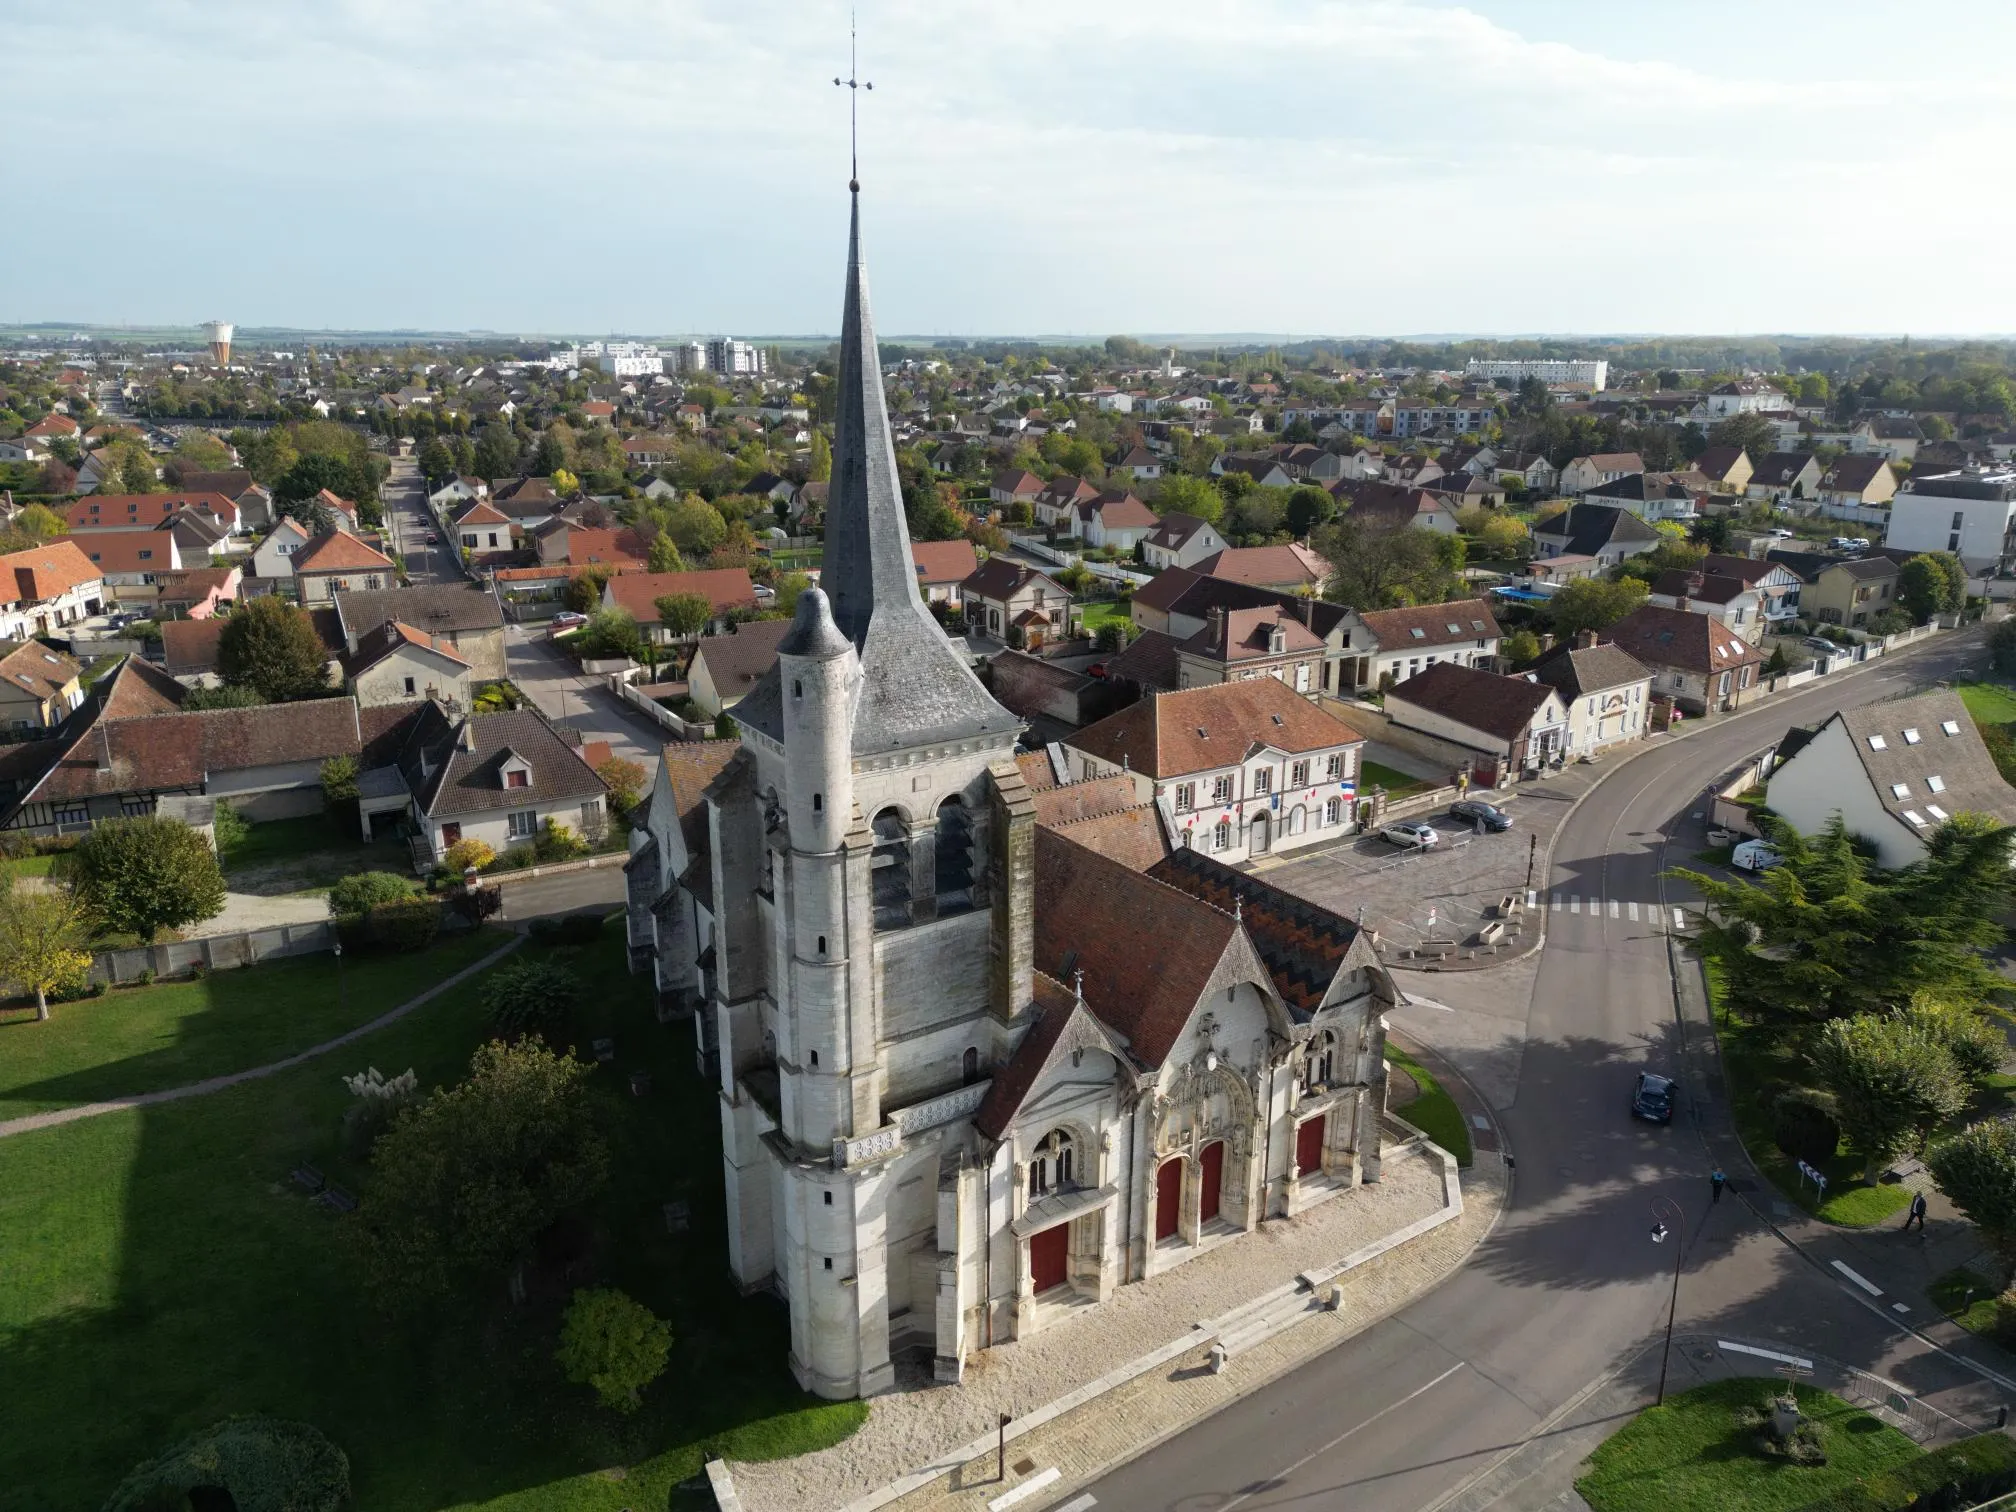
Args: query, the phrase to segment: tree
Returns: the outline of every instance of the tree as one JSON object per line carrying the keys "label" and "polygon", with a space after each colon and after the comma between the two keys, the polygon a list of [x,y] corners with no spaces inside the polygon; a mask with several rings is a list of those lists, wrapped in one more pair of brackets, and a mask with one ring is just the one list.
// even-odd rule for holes
{"label": "tree", "polygon": [[160,930],[203,921],[222,911],[227,894],[217,856],[202,833],[176,820],[147,816],[104,821],[92,830],[71,854],[72,879],[78,898],[113,933],[136,935],[142,943],[152,943]]}
{"label": "tree", "polygon": [[1898,602],[1914,624],[1924,624],[1937,615],[1959,609],[1965,600],[1965,568],[1949,553],[1923,553],[1906,561],[1899,571]]}
{"label": "tree", "polygon": [[2016,618],[2005,618],[1995,624],[1989,635],[1988,644],[1992,663],[1996,671],[2005,676],[2016,676]]}
{"label": "tree", "polygon": [[271,703],[319,695],[327,690],[327,662],[330,656],[306,611],[274,595],[263,595],[247,601],[228,617],[218,642],[218,670],[226,685],[250,688]]}
{"label": "tree", "polygon": [[234,466],[230,449],[213,435],[202,431],[191,431],[182,437],[171,453],[169,470],[179,485],[182,475],[193,472],[213,472],[227,470]]}
{"label": "tree", "polygon": [[1777,428],[1755,412],[1742,412],[1719,421],[1707,431],[1708,446],[1740,446],[1754,462],[1760,460],[1776,448]]}
{"label": "tree", "polygon": [[1974,1123],[1958,1134],[1931,1147],[1926,1162],[1939,1189],[1971,1220],[2002,1262],[2001,1291],[2016,1283],[2016,1122],[2000,1119]]}
{"label": "tree", "polygon": [[608,1150],[596,1124],[585,1081],[592,1068],[531,1038],[511,1043],[492,1041],[474,1051],[469,1078],[453,1087],[436,1091],[384,1133],[372,1153],[372,1178],[364,1189],[357,1226],[371,1282],[388,1302],[420,1302],[444,1296],[462,1279],[514,1274],[530,1254],[534,1239],[562,1215],[595,1195],[607,1181]]}
{"label": "tree", "polygon": [[669,533],[661,530],[652,541],[648,552],[647,563],[648,570],[653,573],[660,573],[684,571],[685,565],[676,543]]}
{"label": "tree", "polygon": [[654,602],[661,626],[676,638],[688,638],[703,634],[713,616],[712,604],[706,596],[698,593],[676,593],[659,597]]}
{"label": "tree", "polygon": [[647,777],[644,767],[636,762],[612,756],[595,768],[596,775],[610,788],[610,801],[618,812],[626,812],[635,807],[642,794]]}
{"label": "tree", "polygon": [[815,429],[812,435],[808,473],[808,482],[829,482],[831,477],[832,461],[831,447],[823,430]]}
{"label": "tree", "polygon": [[564,498],[581,492],[580,479],[572,472],[563,467],[554,469],[550,476],[550,483],[555,493]]}
{"label": "tree", "polygon": [[357,472],[351,463],[336,455],[324,452],[302,455],[274,484],[275,505],[296,504],[314,499],[324,488],[339,497],[354,500],[361,492]]}
{"label": "tree", "polygon": [[123,438],[110,443],[99,452],[100,461],[110,466],[111,474],[102,492],[149,493],[160,487],[155,460],[138,442]]}
{"label": "tree", "polygon": [[35,995],[38,1022],[49,1019],[48,994],[83,986],[93,961],[87,949],[90,933],[84,909],[67,886],[29,891],[8,878],[0,886],[0,976]]}
{"label": "tree", "polygon": [[20,511],[14,522],[16,528],[39,540],[45,541],[65,533],[68,528],[64,520],[48,507],[39,503],[28,505]]}
{"label": "tree", "polygon": [[358,778],[359,764],[356,758],[346,755],[339,755],[325,759],[319,770],[319,778],[326,804],[333,805],[359,798]]}
{"label": "tree", "polygon": [[455,455],[446,442],[437,437],[428,441],[421,449],[419,457],[419,468],[430,486],[438,488],[456,475]]}
{"label": "tree", "polygon": [[625,1413],[636,1411],[641,1404],[641,1392],[664,1371],[672,1338],[669,1325],[617,1288],[589,1288],[576,1291],[564,1317],[556,1358],[571,1383],[592,1386],[604,1405]]}
{"label": "tree", "polygon": [[1636,576],[1616,580],[1578,579],[1565,584],[1547,601],[1546,610],[1555,635],[1563,639],[1570,639],[1584,629],[1603,630],[1613,625],[1644,603],[1647,595],[1647,584]]}
{"label": "tree", "polygon": [[578,613],[593,614],[599,609],[602,595],[611,574],[609,567],[597,565],[586,568],[571,578],[563,597],[568,608]]}
{"label": "tree", "polygon": [[727,534],[726,524],[721,514],[704,500],[684,495],[670,502],[664,513],[664,528],[682,552],[703,556],[721,543]]}
{"label": "tree", "polygon": [[1810,1061],[1817,1080],[1835,1099],[1845,1137],[1863,1161],[1863,1180],[1872,1180],[1877,1166],[1910,1148],[1940,1124],[1957,1115],[1967,1104],[1966,1084],[1948,1051],[1930,1036],[1904,1019],[1873,1014],[1832,1021],[1823,1026]]}
{"label": "tree", "polygon": [[1490,512],[1482,522],[1475,536],[1484,555],[1493,560],[1520,560],[1530,551],[1531,535],[1525,523],[1512,515]]}
{"label": "tree", "polygon": [[1533,631],[1521,629],[1506,635],[1501,647],[1503,655],[1513,670],[1521,669],[1537,659],[1542,654],[1538,638]]}
{"label": "tree", "polygon": [[1155,505],[1160,514],[1181,513],[1191,515],[1215,526],[1223,518],[1225,507],[1224,495],[1210,479],[1183,474],[1172,474],[1161,479],[1156,488]]}
{"label": "tree", "polygon": [[1284,516],[1287,529],[1298,539],[1305,538],[1318,526],[1328,522],[1336,513],[1337,507],[1335,499],[1320,487],[1305,485],[1293,489],[1288,498]]}
{"label": "tree", "polygon": [[1325,597],[1358,609],[1373,609],[1443,601],[1462,583],[1452,565],[1454,549],[1461,547],[1460,539],[1424,530],[1358,521],[1347,511],[1336,520],[1317,529],[1310,543],[1322,558],[1333,565],[1335,574],[1325,589]]}
{"label": "tree", "polygon": [[622,609],[596,611],[572,642],[585,658],[636,658],[642,647],[642,636],[635,618]]}

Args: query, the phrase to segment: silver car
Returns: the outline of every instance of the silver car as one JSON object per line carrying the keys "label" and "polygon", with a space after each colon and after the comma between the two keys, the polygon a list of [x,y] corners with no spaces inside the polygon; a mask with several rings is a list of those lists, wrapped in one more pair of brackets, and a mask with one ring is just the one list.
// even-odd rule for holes
{"label": "silver car", "polygon": [[1422,821],[1401,820],[1383,826],[1379,831],[1380,837],[1389,843],[1408,849],[1428,849],[1439,843],[1439,833],[1432,824]]}

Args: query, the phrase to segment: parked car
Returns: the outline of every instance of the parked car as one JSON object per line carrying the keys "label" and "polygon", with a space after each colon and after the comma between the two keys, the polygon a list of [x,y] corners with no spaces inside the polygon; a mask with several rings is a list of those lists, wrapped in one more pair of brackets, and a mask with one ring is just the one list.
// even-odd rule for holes
{"label": "parked car", "polygon": [[1086,675],[1095,679],[1105,679],[1108,675],[1108,665],[1102,661],[1090,665],[1086,670]]}
{"label": "parked car", "polygon": [[1794,538],[1794,532],[1787,528],[1775,528],[1768,532],[1772,538],[1787,540]]}
{"label": "parked car", "polygon": [[1636,1079],[1631,1106],[1633,1116],[1657,1123],[1670,1123],[1673,1116],[1676,1087],[1673,1079],[1641,1070]]}
{"label": "parked car", "polygon": [[1833,642],[1821,637],[1811,636],[1803,639],[1801,644],[1808,650],[1820,654],[1832,654],[1840,651],[1844,648]]}
{"label": "parked car", "polygon": [[777,596],[775,590],[767,585],[758,584],[753,587],[754,596],[759,600],[774,600]]}
{"label": "parked car", "polygon": [[1850,549],[1858,550],[1869,550],[1871,543],[1868,538],[1854,537],[1849,540]]}
{"label": "parked car", "polygon": [[554,616],[551,622],[552,628],[555,632],[587,624],[587,616],[573,611],[562,611]]}
{"label": "parked car", "polygon": [[440,539],[437,532],[430,531],[426,534],[425,539],[426,544],[430,546],[438,545]]}
{"label": "parked car", "polygon": [[1481,824],[1484,828],[1494,832],[1501,832],[1511,827],[1512,819],[1507,811],[1487,801],[1476,799],[1463,799],[1452,804],[1449,811],[1452,818],[1467,824]]}
{"label": "parked car", "polygon": [[1783,858],[1761,839],[1750,839],[1734,847],[1731,857],[1731,865],[1739,869],[1760,873],[1781,864]]}
{"label": "parked car", "polygon": [[1384,825],[1379,832],[1380,837],[1387,842],[1403,848],[1416,849],[1433,848],[1439,841],[1439,833],[1431,823],[1404,820]]}

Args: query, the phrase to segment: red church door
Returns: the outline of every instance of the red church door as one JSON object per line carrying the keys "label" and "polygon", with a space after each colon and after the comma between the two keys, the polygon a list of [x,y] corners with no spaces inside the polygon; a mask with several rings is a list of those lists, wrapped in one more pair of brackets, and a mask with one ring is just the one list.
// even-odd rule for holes
{"label": "red church door", "polygon": [[1326,1116],[1318,1115],[1298,1126],[1296,1142],[1296,1161],[1299,1175],[1312,1175],[1320,1172],[1326,1123]]}
{"label": "red church door", "polygon": [[1068,1261],[1068,1222],[1039,1232],[1030,1238],[1030,1260],[1034,1292],[1040,1294],[1064,1283],[1067,1277]]}
{"label": "red church door", "polygon": [[1165,1161],[1158,1169],[1156,1181],[1156,1210],[1155,1237],[1157,1241],[1174,1236],[1178,1233],[1180,1212],[1182,1176],[1185,1162],[1178,1156]]}
{"label": "red church door", "polygon": [[1224,1141],[1215,1141],[1203,1149],[1200,1164],[1200,1191],[1199,1220],[1200,1226],[1213,1220],[1219,1215],[1225,1151]]}

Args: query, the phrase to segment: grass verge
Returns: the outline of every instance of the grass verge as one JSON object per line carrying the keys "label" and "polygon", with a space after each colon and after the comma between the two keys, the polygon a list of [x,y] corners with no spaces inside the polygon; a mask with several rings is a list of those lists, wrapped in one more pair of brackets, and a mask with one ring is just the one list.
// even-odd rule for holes
{"label": "grass verge", "polygon": [[343,1033],[405,1001],[497,948],[507,936],[502,931],[486,930],[451,936],[422,953],[387,955],[346,954],[339,970],[328,955],[306,955],[144,987],[115,988],[100,997],[52,1005],[50,1021],[35,1023],[32,1006],[0,1011],[0,1119],[167,1088],[272,1062]]}
{"label": "grass verge", "polygon": [[1803,1415],[1817,1427],[1827,1463],[1800,1464],[1762,1449],[1768,1433],[1755,1419],[1756,1409],[1765,1409],[1781,1383],[1755,1378],[1714,1382],[1670,1398],[1664,1405],[1648,1408],[1602,1444],[1589,1459],[1589,1472],[1576,1482],[1576,1489],[1596,1512],[1694,1512],[1694,1508],[1736,1512],[1790,1512],[1860,1479],[1915,1459],[1920,1452],[1908,1437],[1841,1399],[1810,1388],[1796,1388]]}
{"label": "grass verge", "polygon": [[[0,1352],[10,1378],[37,1383],[11,1404],[0,1457],[0,1505],[27,1512],[98,1505],[129,1466],[185,1433],[231,1413],[266,1412],[315,1423],[350,1455],[357,1506],[379,1512],[596,1512],[689,1505],[679,1487],[700,1473],[708,1450],[755,1458],[802,1453],[843,1439],[865,1418],[865,1403],[823,1403],[800,1393],[785,1367],[790,1336],[781,1304],[739,1295],[728,1277],[717,1096],[695,1070],[690,1028],[657,1023],[647,979],[627,973],[619,919],[599,944],[571,958],[586,988],[574,1038],[613,1037],[617,1059],[590,1080],[611,1148],[611,1186],[588,1210],[595,1283],[621,1286],[672,1325],[670,1364],[633,1417],[609,1413],[552,1362],[563,1289],[539,1286],[525,1305],[511,1306],[499,1285],[417,1317],[386,1317],[362,1292],[343,1217],[309,1203],[286,1179],[305,1158],[354,1191],[371,1175],[344,1159],[337,1128],[347,1096],[336,1073],[413,1067],[426,1088],[458,1080],[486,1030],[479,980],[466,983],[338,1056],[210,1096],[0,1139]],[[670,1233],[662,1205],[689,1202],[691,1229]],[[633,1071],[652,1077],[644,1096],[628,1090]]]}
{"label": "grass verge", "polygon": [[1996,1291],[1993,1281],[1973,1270],[1962,1267],[1947,1272],[1934,1280],[1927,1289],[1928,1298],[1944,1317],[1967,1331],[1991,1342],[2000,1343],[1997,1326]]}
{"label": "grass verge", "polygon": [[1389,1063],[1405,1072],[1419,1088],[1419,1096],[1399,1116],[1420,1129],[1457,1159],[1460,1166],[1467,1167],[1472,1164],[1473,1152],[1469,1127],[1462,1113],[1447,1091],[1423,1064],[1389,1041],[1385,1050]]}

